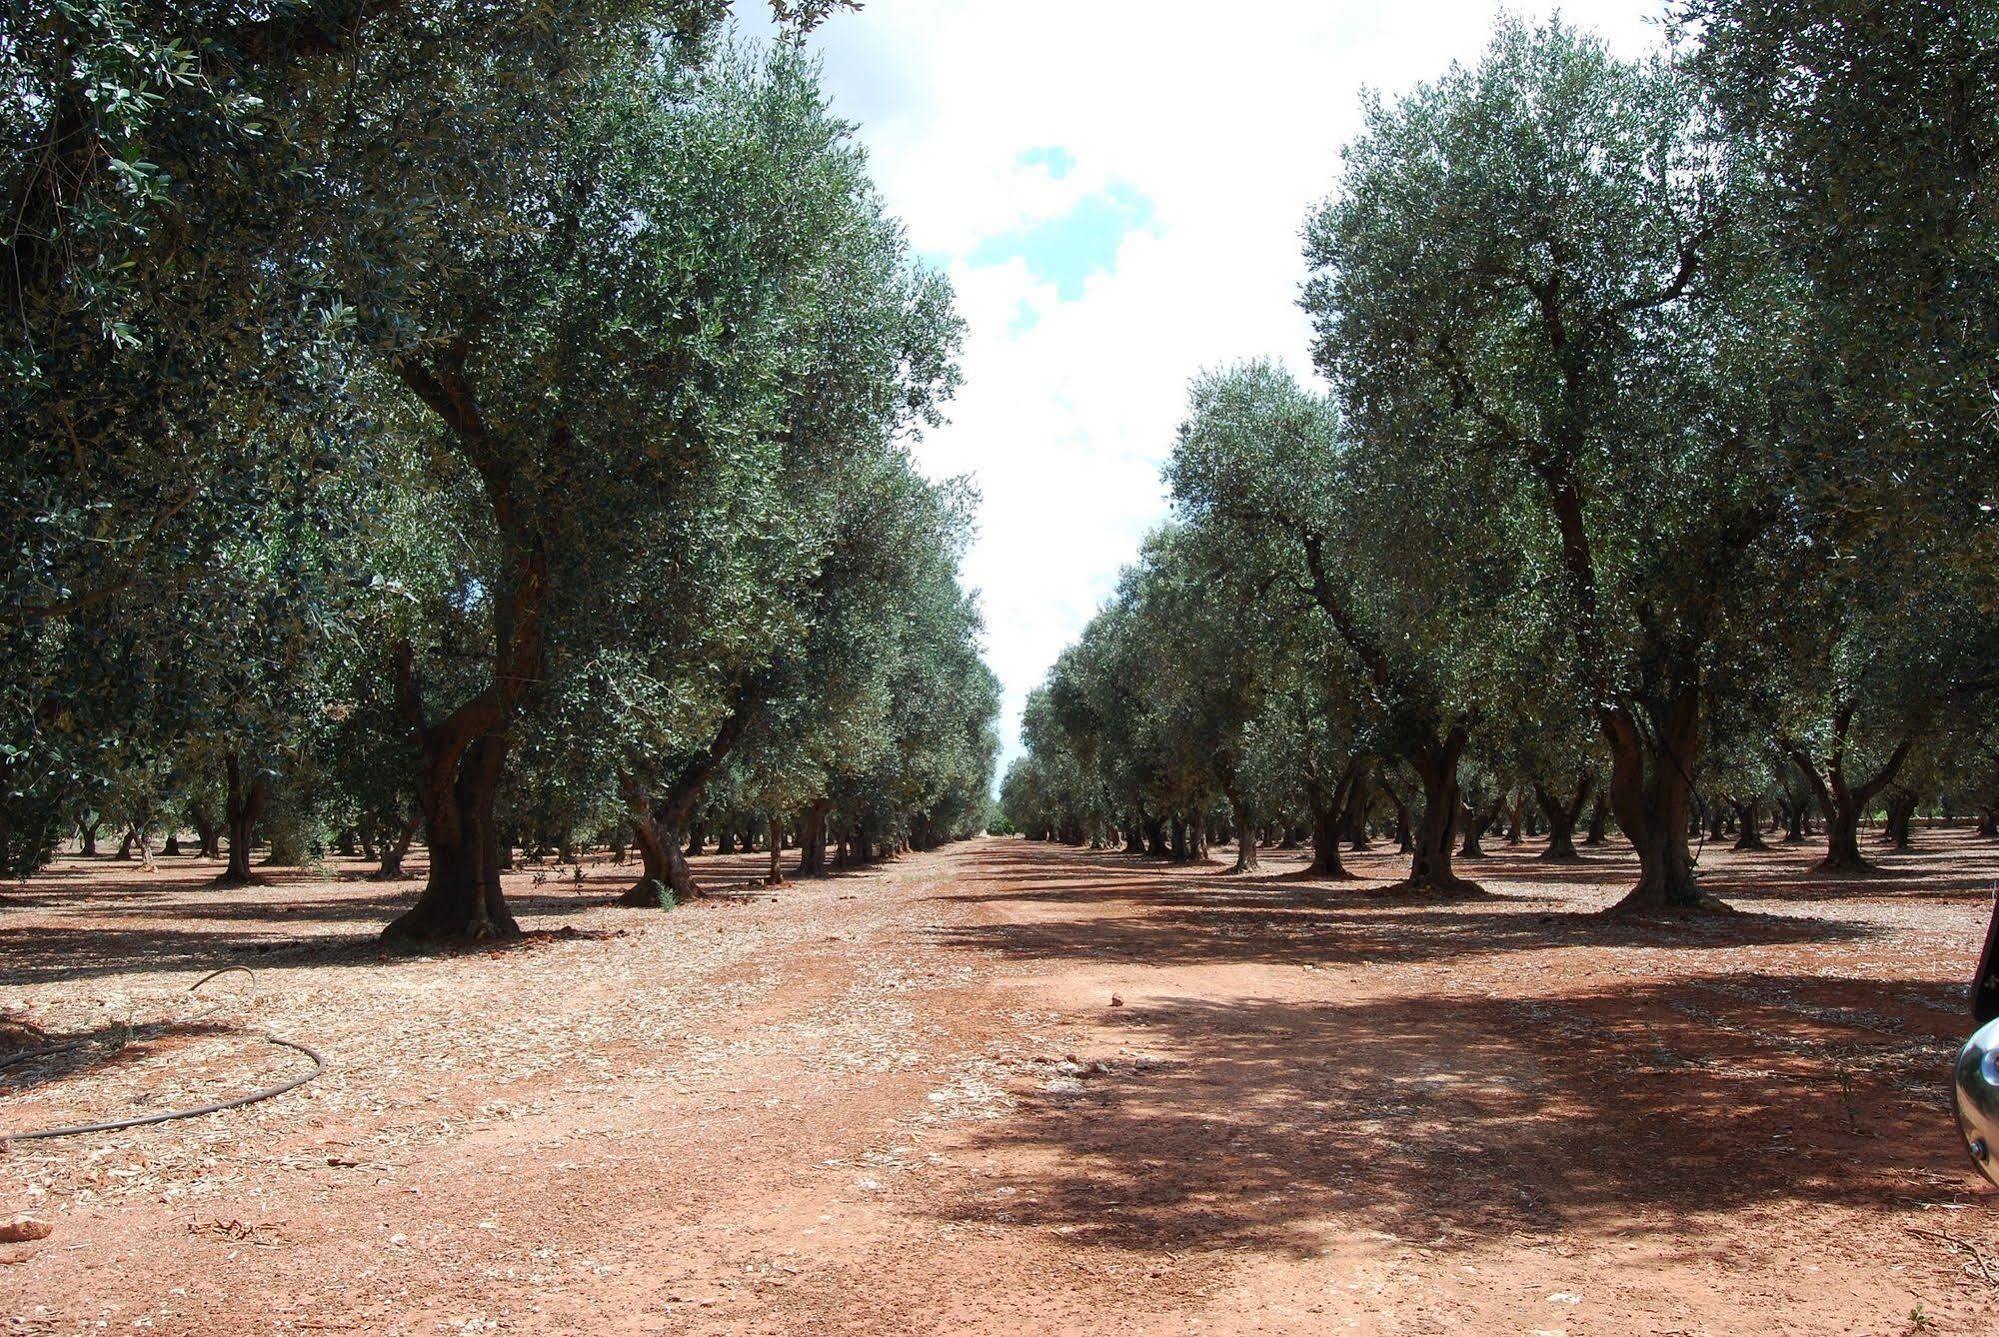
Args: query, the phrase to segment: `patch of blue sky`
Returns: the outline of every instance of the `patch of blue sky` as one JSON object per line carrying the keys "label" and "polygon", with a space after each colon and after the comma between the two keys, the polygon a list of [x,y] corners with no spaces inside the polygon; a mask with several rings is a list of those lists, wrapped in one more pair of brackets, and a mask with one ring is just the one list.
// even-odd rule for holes
{"label": "patch of blue sky", "polygon": [[1060,146],[1040,146],[1024,150],[1016,158],[1017,165],[1023,168],[1040,168],[1051,178],[1059,181],[1067,177],[1076,164],[1075,156],[1068,150]]}
{"label": "patch of blue sky", "polygon": [[1066,214],[984,238],[964,258],[973,267],[993,266],[1019,259],[1035,279],[1055,286],[1059,301],[1074,301],[1082,297],[1086,280],[1093,274],[1113,272],[1124,240],[1135,232],[1155,229],[1155,206],[1150,199],[1128,184],[1112,183],[1103,190],[1081,197]]}
{"label": "patch of blue sky", "polygon": [[1040,322],[1040,314],[1027,300],[1023,299],[1017,303],[1016,311],[1007,327],[1007,333],[1010,338],[1018,338],[1035,328]]}

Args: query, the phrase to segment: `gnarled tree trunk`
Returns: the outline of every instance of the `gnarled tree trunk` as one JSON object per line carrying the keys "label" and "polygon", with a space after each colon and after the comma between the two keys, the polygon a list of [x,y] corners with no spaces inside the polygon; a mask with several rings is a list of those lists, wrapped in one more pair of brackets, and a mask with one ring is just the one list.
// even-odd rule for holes
{"label": "gnarled tree trunk", "polygon": [[1827,830],[1828,850],[1817,871],[1833,873],[1864,873],[1873,871],[1873,866],[1861,853],[1858,840],[1859,821],[1869,804],[1895,778],[1914,744],[1914,736],[1904,736],[1878,771],[1856,785],[1846,775],[1846,749],[1856,702],[1844,700],[1834,709],[1832,745],[1822,767],[1799,745],[1786,742],[1785,749],[1815,795]]}
{"label": "gnarled tree trunk", "polygon": [[827,819],[831,806],[830,800],[822,798],[814,801],[801,815],[798,824],[798,844],[800,855],[798,871],[800,877],[822,877],[826,870],[826,853]]}
{"label": "gnarled tree trunk", "polygon": [[[1639,883],[1612,909],[1639,912],[1692,909],[1702,905],[1687,834],[1692,808],[1692,773],[1701,745],[1700,693],[1697,681],[1686,684],[1651,709],[1619,705],[1610,708],[1600,717],[1613,762],[1608,798],[1618,823],[1636,850],[1640,863]],[[1649,723],[1642,728],[1638,717],[1642,710]]]}
{"label": "gnarled tree trunk", "polygon": [[403,865],[406,855],[423,820],[423,812],[419,809],[412,813],[394,839],[383,843],[380,853],[379,867],[370,875],[370,880],[383,881],[400,880],[404,875]]}
{"label": "gnarled tree trunk", "polygon": [[1768,848],[1763,836],[1759,816],[1761,800],[1759,796],[1753,795],[1745,799],[1731,800],[1738,817],[1739,833],[1733,848],[1738,851],[1764,850]]}
{"label": "gnarled tree trunk", "polygon": [[1585,847],[1606,845],[1608,838],[1608,827],[1610,814],[1607,801],[1600,793],[1593,801],[1588,828],[1583,843]]}
{"label": "gnarled tree trunk", "polygon": [[1586,775],[1578,778],[1572,796],[1567,800],[1560,799],[1544,785],[1536,781],[1532,792],[1549,827],[1549,842],[1539,857],[1553,861],[1576,861],[1582,858],[1575,845],[1573,835],[1583,808],[1590,800],[1595,787]]}
{"label": "gnarled tree trunk", "polygon": [[214,880],[213,885],[220,887],[254,885],[263,880],[251,871],[250,855],[255,826],[266,805],[268,793],[266,778],[260,771],[245,784],[237,753],[231,752],[225,755],[226,794],[225,799],[225,824],[229,839],[227,867]]}
{"label": "gnarled tree trunk", "polygon": [[1883,837],[1892,850],[1906,850],[1911,849],[1913,818],[1917,803],[1917,795],[1896,785],[1890,789],[1885,800],[1886,810]]}
{"label": "gnarled tree trunk", "polygon": [[1461,894],[1481,890],[1475,882],[1457,876],[1453,868],[1453,841],[1461,800],[1458,767],[1469,731],[1461,721],[1440,738],[1415,751],[1406,759],[1423,787],[1423,807],[1414,828],[1411,872],[1402,887],[1409,890]]}
{"label": "gnarled tree trunk", "polygon": [[1251,815],[1247,805],[1237,793],[1232,790],[1227,794],[1231,807],[1236,839],[1236,860],[1230,872],[1242,874],[1256,872],[1259,867],[1257,846],[1252,827]]}

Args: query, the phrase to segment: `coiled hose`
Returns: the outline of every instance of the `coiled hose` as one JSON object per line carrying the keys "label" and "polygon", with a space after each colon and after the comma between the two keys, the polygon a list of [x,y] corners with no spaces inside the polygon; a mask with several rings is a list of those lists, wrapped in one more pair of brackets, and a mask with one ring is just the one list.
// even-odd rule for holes
{"label": "coiled hose", "polygon": [[[245,1095],[192,1108],[88,1124],[66,1126],[15,1133],[0,1133],[0,1142],[54,1138],[117,1131],[207,1115],[254,1104],[287,1093],[312,1081],[324,1071],[323,1056],[310,1045],[280,1037],[268,1031],[258,1031],[258,1036],[273,1045],[298,1052],[312,1061],[311,1071],[284,1082]],[[254,976],[247,967],[231,966],[212,972],[191,986],[187,992],[192,993],[213,978],[236,970]]]}

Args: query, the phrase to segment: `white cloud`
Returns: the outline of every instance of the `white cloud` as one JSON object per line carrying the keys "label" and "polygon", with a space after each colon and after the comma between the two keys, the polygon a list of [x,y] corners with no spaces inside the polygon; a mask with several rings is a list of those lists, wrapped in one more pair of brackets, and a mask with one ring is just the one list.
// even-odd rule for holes
{"label": "white cloud", "polygon": [[[1297,238],[1306,209],[1332,185],[1340,144],[1357,132],[1362,88],[1396,92],[1482,50],[1498,11],[1476,1],[1271,0],[1230,5],[1037,0],[870,0],[862,13],[835,15],[815,38],[837,112],[857,122],[885,195],[922,253],[947,257],[970,332],[964,386],[948,426],[923,443],[920,458],[935,475],[975,474],[984,495],[982,533],[965,574],[985,595],[991,661],[1007,689],[1003,736],[1012,750],[1020,705],[1064,645],[1076,635],[1166,509],[1158,475],[1194,372],[1236,358],[1274,354],[1307,373],[1307,324],[1294,303],[1302,269]],[[1092,274],[1077,301],[1062,302],[1020,262],[973,267],[964,258],[984,239],[1054,218],[1121,182],[1154,203],[1153,225],[1127,236],[1112,272]],[[1653,41],[1651,4],[1595,2],[1562,6],[1564,15],[1633,55]],[[1060,179],[1019,159],[1024,150],[1053,146],[1073,154],[1075,167]],[[1030,329],[1015,329],[1023,302],[1040,316]]]}

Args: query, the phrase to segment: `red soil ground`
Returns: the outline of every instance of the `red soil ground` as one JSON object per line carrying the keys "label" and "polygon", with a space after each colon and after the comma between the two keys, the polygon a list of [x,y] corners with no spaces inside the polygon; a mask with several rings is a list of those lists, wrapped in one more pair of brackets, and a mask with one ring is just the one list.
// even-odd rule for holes
{"label": "red soil ground", "polygon": [[530,940],[507,950],[410,957],[383,953],[374,934],[415,888],[365,883],[355,867],[232,892],[202,886],[214,866],[179,860],[148,870],[70,859],[27,885],[0,889],[0,1001],[68,1051],[0,1069],[0,1132],[202,1102],[273,1081],[305,1063],[254,1038],[261,1026],[322,1048],[328,1071],[304,1089],[241,1111],[116,1134],[10,1144],[0,1162],[0,1216],[28,1211],[55,1224],[49,1239],[0,1248],[0,1308],[18,1332],[802,1332],[1963,1333],[1999,1331],[1999,1216],[1956,1144],[1944,1086],[1999,853],[1963,831],[1928,831],[1877,880],[1817,880],[1808,849],[1704,856],[1708,885],[1745,913],[1677,926],[1596,917],[1630,873],[1624,858],[1543,866],[1526,846],[1474,864],[1496,896],[1448,904],[1401,905],[1367,894],[1401,869],[1393,855],[1357,857],[1363,882],[1305,884],[1286,855],[1252,878],[1011,840],[982,840],[773,894],[743,886],[758,857],[695,861],[714,897],[666,914],[608,907],[632,870],[593,865],[585,882],[509,880]]}

